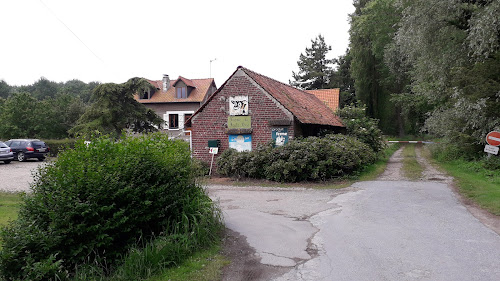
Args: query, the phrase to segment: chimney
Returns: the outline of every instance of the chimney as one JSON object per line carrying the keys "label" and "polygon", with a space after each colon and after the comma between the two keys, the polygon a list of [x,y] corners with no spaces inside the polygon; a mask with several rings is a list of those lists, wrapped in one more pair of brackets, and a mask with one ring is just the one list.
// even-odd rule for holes
{"label": "chimney", "polygon": [[170,82],[169,75],[165,74],[163,76],[163,92],[166,92],[170,87]]}

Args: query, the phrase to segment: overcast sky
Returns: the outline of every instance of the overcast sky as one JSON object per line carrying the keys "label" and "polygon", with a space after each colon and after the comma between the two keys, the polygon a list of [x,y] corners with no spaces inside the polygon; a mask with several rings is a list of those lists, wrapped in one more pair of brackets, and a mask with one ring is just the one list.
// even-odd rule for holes
{"label": "overcast sky", "polygon": [[240,65],[285,83],[290,79],[293,71],[298,71],[297,60],[317,35],[323,35],[327,44],[333,48],[328,57],[333,58],[344,54],[348,44],[348,15],[354,11],[351,0],[311,0],[307,1],[255,0],[248,1],[190,0],[169,1],[153,0],[129,1],[123,0],[0,0],[0,80],[4,80],[10,85],[29,85],[43,77],[53,81],[60,82],[77,79],[87,82],[93,81],[121,83],[133,77],[143,77],[154,80],[160,80],[163,74],[168,74],[172,80],[180,75],[190,79],[213,77],[219,88]]}

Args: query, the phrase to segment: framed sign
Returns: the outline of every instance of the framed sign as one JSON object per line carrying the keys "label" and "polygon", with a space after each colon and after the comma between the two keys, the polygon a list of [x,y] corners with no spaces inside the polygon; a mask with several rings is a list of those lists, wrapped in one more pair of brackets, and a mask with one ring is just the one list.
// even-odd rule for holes
{"label": "framed sign", "polygon": [[228,116],[228,120],[227,127],[229,129],[250,129],[251,127],[251,116]]}
{"label": "framed sign", "polygon": [[250,134],[247,134],[243,135],[229,135],[229,147],[235,149],[240,152],[245,151],[251,151],[251,142],[252,138]]}
{"label": "framed sign", "polygon": [[248,115],[248,96],[235,96],[233,97],[229,97],[229,112],[231,116],[244,115]]}
{"label": "framed sign", "polygon": [[285,128],[281,127],[279,128],[272,128],[272,137],[274,141],[276,146],[281,146],[286,144],[287,143],[288,143],[289,136],[288,135],[288,128]]}

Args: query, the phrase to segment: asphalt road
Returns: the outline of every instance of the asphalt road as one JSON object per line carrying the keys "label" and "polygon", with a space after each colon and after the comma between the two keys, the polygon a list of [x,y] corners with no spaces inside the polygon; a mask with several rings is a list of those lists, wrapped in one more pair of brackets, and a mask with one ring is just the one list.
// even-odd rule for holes
{"label": "asphalt road", "polygon": [[234,278],[226,280],[322,280],[329,281],[338,280],[369,281],[384,280],[476,280],[487,281],[500,280],[500,236],[473,216],[456,195],[450,185],[451,179],[426,163],[424,159],[418,159],[426,169],[420,181],[405,181],[400,170],[401,157],[399,152],[393,156],[386,171],[377,181],[359,182],[348,188],[339,190],[320,190],[293,188],[240,187],[216,185],[208,186],[209,196],[219,201],[224,213],[227,227],[245,237],[247,242],[262,265],[261,270],[269,271],[260,278],[246,279],[243,269],[240,279]]}
{"label": "asphalt road", "polygon": [[351,187],[341,191],[331,190],[248,188],[221,186],[209,186],[211,197],[219,200],[224,212],[227,227],[246,237],[249,245],[254,248],[263,265],[290,268],[286,275],[276,276],[274,280],[491,280],[500,280],[500,236],[477,220],[458,200],[446,184],[434,182],[383,181],[358,182]]}

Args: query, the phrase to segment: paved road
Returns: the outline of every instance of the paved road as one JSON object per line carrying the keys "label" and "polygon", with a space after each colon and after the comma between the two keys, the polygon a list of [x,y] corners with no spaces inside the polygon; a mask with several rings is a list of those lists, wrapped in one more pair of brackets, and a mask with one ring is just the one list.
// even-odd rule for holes
{"label": "paved road", "polygon": [[215,186],[209,188],[211,196],[219,199],[224,210],[227,227],[247,237],[248,244],[254,248],[262,263],[266,265],[289,268],[289,272],[281,276],[274,276],[276,280],[500,280],[500,236],[485,226],[473,216],[460,203],[446,184],[432,182],[382,181],[356,183],[350,188],[340,191],[330,190],[250,188]]}
{"label": "paved road", "polygon": [[[402,176],[391,176],[386,173],[380,179],[392,179],[356,183],[351,187],[340,190],[318,190],[295,188],[287,189],[258,187],[208,186],[210,197],[219,200],[224,213],[227,227],[243,235],[263,265],[263,270],[274,271],[252,280],[357,280],[465,280],[500,280],[500,236],[477,219],[462,205],[448,184],[450,180],[434,169],[427,170],[422,181],[412,181],[397,180]],[[399,174],[398,169],[391,169],[399,163],[396,159],[387,169]],[[232,278],[227,280],[248,280],[243,276],[239,279]]]}

